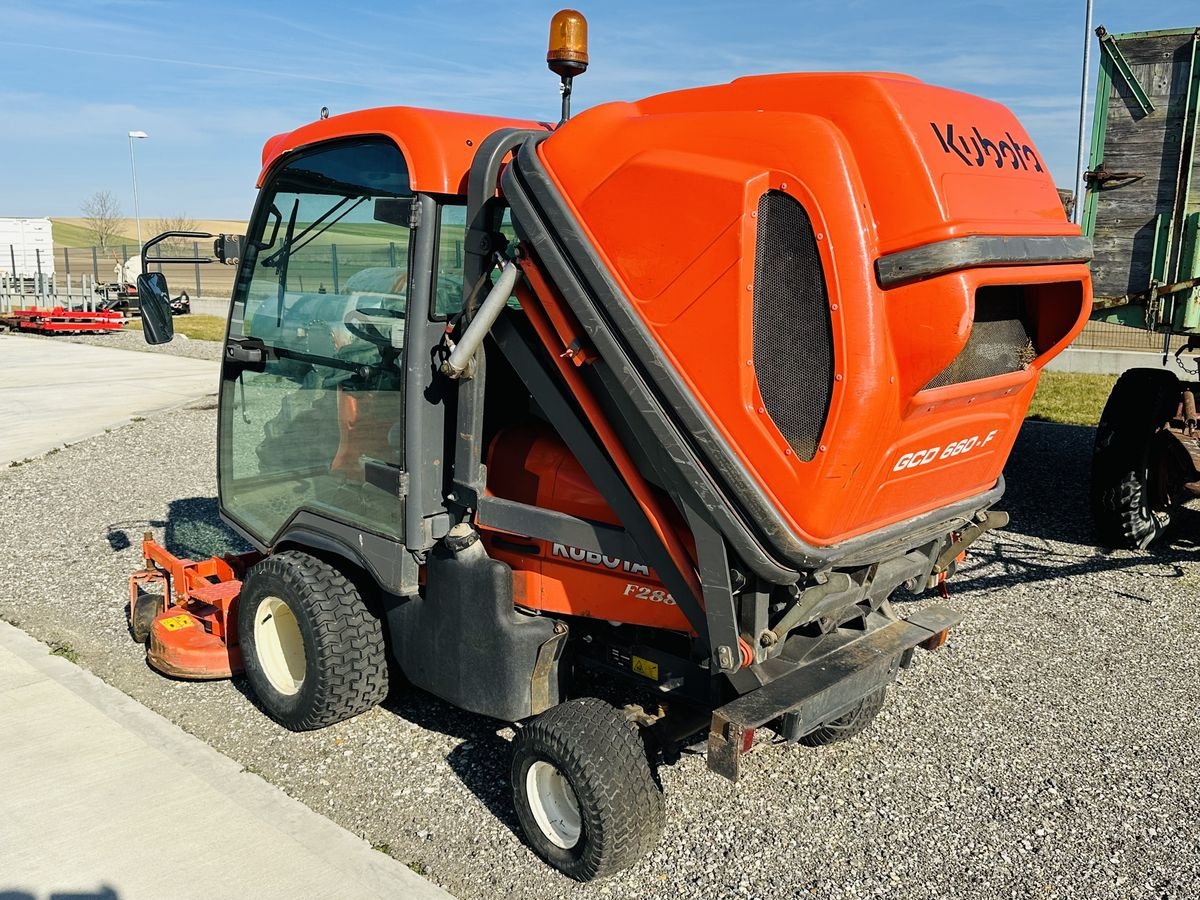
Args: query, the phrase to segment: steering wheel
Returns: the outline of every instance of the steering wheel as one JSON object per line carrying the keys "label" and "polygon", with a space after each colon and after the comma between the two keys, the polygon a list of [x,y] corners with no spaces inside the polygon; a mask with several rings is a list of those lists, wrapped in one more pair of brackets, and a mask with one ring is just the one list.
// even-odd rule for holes
{"label": "steering wheel", "polygon": [[405,311],[380,307],[363,308],[359,307],[349,313],[342,323],[349,333],[382,348],[394,349],[391,337],[380,331],[378,326],[373,322],[356,320],[354,316],[364,316],[376,318],[385,318],[404,319]]}

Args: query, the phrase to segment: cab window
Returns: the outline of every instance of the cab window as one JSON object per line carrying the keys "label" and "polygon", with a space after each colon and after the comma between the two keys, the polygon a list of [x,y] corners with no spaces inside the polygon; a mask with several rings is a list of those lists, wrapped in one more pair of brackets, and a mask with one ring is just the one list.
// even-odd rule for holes
{"label": "cab window", "polygon": [[410,212],[413,198],[402,153],[387,140],[352,140],[295,156],[269,182],[241,269],[231,319],[230,337],[260,339],[269,350],[262,372],[227,361],[224,369],[219,463],[223,507],[265,545],[300,507],[387,536],[400,537],[403,518],[393,476],[403,468],[403,393]]}
{"label": "cab window", "polygon": [[[439,209],[437,252],[433,301],[431,308],[433,317],[443,319],[454,315],[462,308],[465,248],[466,216],[466,205],[444,204]],[[500,229],[509,242],[510,251],[515,245],[515,234],[511,222],[511,211],[505,210]],[[520,308],[515,296],[509,300],[512,307]]]}

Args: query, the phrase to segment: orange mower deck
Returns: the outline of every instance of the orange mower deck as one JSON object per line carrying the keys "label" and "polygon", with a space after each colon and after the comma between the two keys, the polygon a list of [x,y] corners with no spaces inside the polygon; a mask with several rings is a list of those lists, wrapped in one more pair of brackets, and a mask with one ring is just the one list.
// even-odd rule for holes
{"label": "orange mower deck", "polygon": [[[227,678],[242,671],[242,658],[236,632],[236,603],[246,569],[263,557],[257,552],[215,557],[200,561],[177,557],[157,543],[148,532],[143,539],[144,567],[130,576],[130,628],[135,637],[147,641],[147,660],[154,669],[173,677],[192,680],[211,680]],[[152,584],[162,584],[161,593],[147,590]]]}

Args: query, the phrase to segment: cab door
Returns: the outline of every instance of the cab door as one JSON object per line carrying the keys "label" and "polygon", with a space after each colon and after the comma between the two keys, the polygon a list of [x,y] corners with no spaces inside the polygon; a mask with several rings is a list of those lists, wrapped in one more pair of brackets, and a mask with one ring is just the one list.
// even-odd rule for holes
{"label": "cab door", "polygon": [[219,478],[222,513],[263,548],[271,546],[290,519],[302,510],[399,542],[404,528],[406,332],[408,317],[411,194],[403,154],[385,138],[341,140],[298,152],[268,177],[255,215],[235,289],[222,375],[219,426]]}

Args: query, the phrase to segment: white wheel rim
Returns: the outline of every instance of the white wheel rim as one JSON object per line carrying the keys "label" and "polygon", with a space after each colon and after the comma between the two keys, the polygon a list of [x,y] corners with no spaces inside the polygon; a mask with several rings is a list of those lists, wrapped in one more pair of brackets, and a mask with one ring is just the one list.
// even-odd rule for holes
{"label": "white wheel rim", "polygon": [[577,797],[568,780],[549,762],[538,760],[531,765],[526,776],[526,792],[530,808],[535,821],[545,837],[558,847],[564,849],[571,849],[579,842],[582,826]]}
{"label": "white wheel rim", "polygon": [[263,672],[273,688],[285,695],[293,695],[299,691],[304,681],[305,665],[305,655],[302,635],[295,617],[290,608],[280,598],[269,596],[259,602],[254,619],[254,640],[255,652]]}

